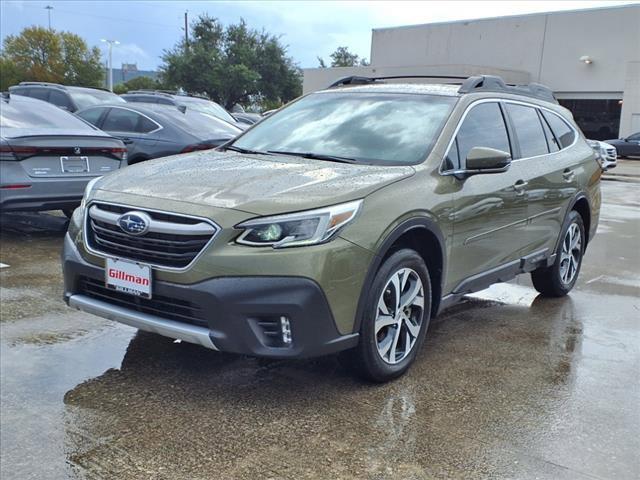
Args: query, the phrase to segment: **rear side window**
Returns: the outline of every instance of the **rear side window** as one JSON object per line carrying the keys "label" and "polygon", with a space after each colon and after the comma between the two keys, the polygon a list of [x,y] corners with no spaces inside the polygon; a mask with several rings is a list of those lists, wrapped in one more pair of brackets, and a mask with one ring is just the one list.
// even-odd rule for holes
{"label": "rear side window", "polygon": [[552,153],[559,151],[561,147],[558,141],[555,137],[548,124],[546,120],[542,115],[542,112],[540,112],[540,117],[543,127],[547,141],[549,152]]}
{"label": "rear side window", "polygon": [[137,126],[136,131],[140,133],[148,133],[159,128],[157,124],[147,118],[143,116],[140,116],[139,122]]}
{"label": "rear side window", "polygon": [[53,90],[50,93],[49,102],[57,106],[68,110],[72,110],[72,106],[70,101],[68,97],[65,93],[59,91]]}
{"label": "rear side window", "polygon": [[463,122],[457,135],[458,154],[461,161],[465,160],[473,147],[486,147],[496,149],[511,153],[508,134],[502,113],[498,103],[491,102],[489,103],[482,103],[472,108],[467,115]]}
{"label": "rear side window", "polygon": [[78,112],[78,116],[97,127],[99,120],[103,113],[105,109],[103,108],[92,108],[79,113]]}
{"label": "rear side window", "polygon": [[112,108],[103,122],[102,129],[106,131],[125,132],[136,132],[138,123],[141,115],[133,111],[119,108]]}
{"label": "rear side window", "polygon": [[516,104],[506,103],[506,109],[515,129],[515,135],[517,138],[520,149],[521,158],[533,157],[549,153],[545,136],[536,108]]}
{"label": "rear side window", "polygon": [[543,111],[542,113],[545,118],[559,143],[561,148],[565,148],[571,145],[575,139],[575,131],[563,120],[558,116],[549,112]]}

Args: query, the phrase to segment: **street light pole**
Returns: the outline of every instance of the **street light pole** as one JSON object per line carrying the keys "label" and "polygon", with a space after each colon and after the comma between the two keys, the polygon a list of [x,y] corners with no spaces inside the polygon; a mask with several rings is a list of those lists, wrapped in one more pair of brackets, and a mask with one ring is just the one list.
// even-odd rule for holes
{"label": "street light pole", "polygon": [[51,11],[55,7],[48,5],[44,7],[44,8],[48,10],[48,27],[50,31],[51,29]]}
{"label": "street light pole", "polygon": [[112,57],[112,49],[113,45],[118,45],[120,42],[116,40],[102,39],[100,40],[108,44],[108,89],[113,93],[113,78]]}

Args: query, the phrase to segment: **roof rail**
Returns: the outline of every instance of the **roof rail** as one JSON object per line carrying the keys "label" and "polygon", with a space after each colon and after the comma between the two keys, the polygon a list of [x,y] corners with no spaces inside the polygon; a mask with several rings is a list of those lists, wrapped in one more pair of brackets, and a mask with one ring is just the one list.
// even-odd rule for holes
{"label": "roof rail", "polygon": [[341,78],[337,80],[328,87],[329,89],[341,86],[371,84],[381,80],[421,78],[431,79],[454,80],[453,84],[461,84],[458,92],[462,94],[477,92],[497,92],[517,94],[539,99],[554,103],[558,103],[551,89],[546,86],[535,83],[531,83],[527,85],[514,85],[506,84],[501,77],[492,75],[479,75],[470,77],[453,75],[399,75],[395,76],[368,77],[362,76],[350,76]]}
{"label": "roof rail", "polygon": [[171,97],[175,94],[164,91],[145,89],[137,89],[139,90],[135,90],[127,91],[126,94],[141,94],[156,95],[166,97]]}
{"label": "roof rail", "polygon": [[24,81],[17,84],[20,86],[47,86],[54,87],[62,89],[63,89],[67,88],[65,86],[57,83],[48,82],[28,81]]}
{"label": "roof rail", "polygon": [[458,92],[464,94],[478,92],[496,92],[517,94],[539,99],[554,103],[558,103],[552,91],[549,87],[535,83],[531,83],[527,85],[507,85],[500,76],[486,75],[470,76],[459,88]]}
{"label": "roof rail", "polygon": [[[445,75],[396,75],[392,76],[367,77],[363,76],[351,76],[340,78],[333,83],[327,88],[334,88],[339,86],[348,85],[370,84],[380,80],[403,79],[421,78],[428,79],[441,79],[464,80],[468,78],[467,76]],[[454,82],[458,84],[462,82]]]}

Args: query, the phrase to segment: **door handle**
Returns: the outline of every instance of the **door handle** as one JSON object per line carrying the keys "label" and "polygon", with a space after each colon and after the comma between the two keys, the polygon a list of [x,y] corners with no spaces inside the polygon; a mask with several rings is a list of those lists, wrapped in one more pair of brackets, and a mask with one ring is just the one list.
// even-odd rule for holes
{"label": "door handle", "polygon": [[565,182],[572,182],[575,177],[575,172],[570,169],[566,168],[568,169],[565,169],[562,175]]}
{"label": "door handle", "polygon": [[513,188],[517,195],[522,196],[525,192],[525,188],[528,184],[528,182],[523,180],[518,180],[513,186]]}

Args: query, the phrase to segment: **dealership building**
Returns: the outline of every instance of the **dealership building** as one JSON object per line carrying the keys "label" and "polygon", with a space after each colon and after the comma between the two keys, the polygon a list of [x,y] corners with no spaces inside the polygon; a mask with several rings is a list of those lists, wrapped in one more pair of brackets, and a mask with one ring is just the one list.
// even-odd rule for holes
{"label": "dealership building", "polygon": [[[409,75],[466,75],[489,74],[500,75],[509,83],[520,84],[534,82],[550,86],[560,103],[571,110],[577,122],[588,137],[598,139],[610,139],[640,131],[640,4],[624,6],[526,15],[376,29],[372,30],[371,65],[366,67],[318,68],[304,70],[304,93],[324,88],[338,78],[351,75],[374,76]],[[424,78],[409,81],[425,82]]]}

